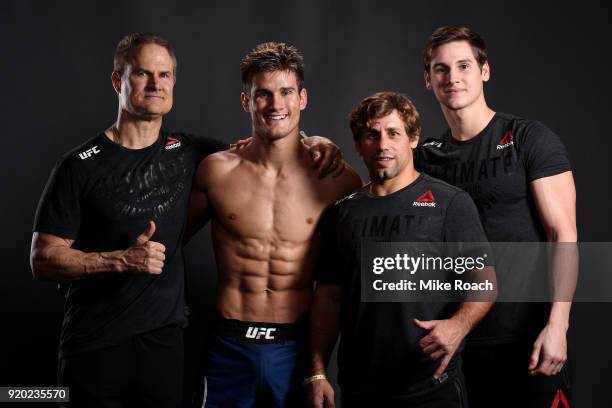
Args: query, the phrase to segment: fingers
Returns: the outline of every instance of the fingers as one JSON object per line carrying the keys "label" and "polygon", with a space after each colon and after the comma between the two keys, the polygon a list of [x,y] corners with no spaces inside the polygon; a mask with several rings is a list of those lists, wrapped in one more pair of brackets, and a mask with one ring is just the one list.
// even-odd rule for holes
{"label": "fingers", "polygon": [[447,367],[450,361],[452,356],[451,354],[447,354],[443,359],[440,365],[434,374],[434,379],[438,379],[443,374]]}
{"label": "fingers", "polygon": [[325,380],[320,380],[318,384],[311,383],[308,387],[313,387],[308,391],[309,395],[309,401],[308,406],[316,408],[335,408],[335,404],[334,393],[333,389],[329,383]]}
{"label": "fingers", "polygon": [[542,344],[539,340],[534,343],[534,347],[532,353],[530,357],[530,363],[528,368],[529,370],[533,370],[537,367],[539,360]]}
{"label": "fingers", "polygon": [[433,361],[436,361],[447,353],[444,349],[440,348],[438,349],[432,353],[429,354],[428,358]]}
{"label": "fingers", "polygon": [[330,167],[333,163],[335,159],[330,153],[331,152],[324,150],[326,149],[321,149],[320,153],[321,157],[318,164],[319,172],[319,176],[322,177],[328,174],[330,169]]}
{"label": "fingers", "polygon": [[165,247],[164,245],[158,242],[152,241],[148,241],[144,246],[149,249],[153,251],[157,251],[163,253],[161,254],[165,253],[166,248]]}
{"label": "fingers", "polygon": [[435,326],[437,321],[436,320],[426,321],[421,321],[417,319],[413,319],[414,324],[418,327],[422,329],[429,330],[433,329]]}
{"label": "fingers", "polygon": [[245,139],[240,139],[234,143],[231,143],[229,146],[230,149],[241,149],[247,147],[252,141],[252,137],[248,137]]}
{"label": "fingers", "polygon": [[135,244],[128,248],[124,253],[124,261],[127,271],[158,275],[162,273],[165,260],[165,253],[166,247],[161,243],[150,240],[155,232],[156,227],[154,221],[149,221],[148,227],[142,234],[137,237]]}
{"label": "fingers", "polygon": [[530,375],[541,375],[550,376],[558,374],[562,369],[566,361],[566,357],[561,355],[557,356],[548,355],[544,352],[538,367],[530,371]]}
{"label": "fingers", "polygon": [[148,225],[144,232],[142,233],[136,238],[135,245],[143,245],[151,239],[151,238],[154,234],[156,229],[156,225],[153,221],[149,221]]}
{"label": "fingers", "polygon": [[324,397],[325,407],[328,408],[335,408],[335,401],[333,387],[332,389],[331,384],[327,383],[325,388],[324,391]]}
{"label": "fingers", "polygon": [[339,176],[343,173],[346,168],[346,164],[344,160],[340,160],[340,164],[339,164],[334,171],[333,169],[331,174],[334,178]]}
{"label": "fingers", "polygon": [[430,355],[440,349],[442,349],[443,353],[445,351],[441,345],[436,342],[431,342],[433,343],[430,343],[424,347],[422,347],[422,352],[427,355]]}

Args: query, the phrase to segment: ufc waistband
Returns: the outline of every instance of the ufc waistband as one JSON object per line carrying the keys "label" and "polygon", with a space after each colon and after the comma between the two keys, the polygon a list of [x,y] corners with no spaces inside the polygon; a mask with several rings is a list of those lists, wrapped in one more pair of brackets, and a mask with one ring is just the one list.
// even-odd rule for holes
{"label": "ufc waistband", "polygon": [[288,323],[284,324],[260,322],[252,322],[216,317],[214,324],[214,334],[220,336],[225,336],[249,342],[277,344],[281,344],[287,341],[303,341],[306,339],[308,326],[307,321],[303,321],[296,323]]}

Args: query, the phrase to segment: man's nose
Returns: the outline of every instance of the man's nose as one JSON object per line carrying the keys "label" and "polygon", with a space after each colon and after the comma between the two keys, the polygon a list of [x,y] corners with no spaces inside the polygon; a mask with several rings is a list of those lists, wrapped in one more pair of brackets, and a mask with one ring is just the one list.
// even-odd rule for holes
{"label": "man's nose", "polygon": [[389,147],[390,140],[388,136],[383,132],[382,132],[378,140],[378,148],[381,152],[383,151],[387,151]]}
{"label": "man's nose", "polygon": [[282,95],[276,94],[272,94],[271,97],[271,101],[270,108],[276,111],[282,110],[284,107],[284,99]]}
{"label": "man's nose", "polygon": [[161,78],[157,75],[153,74],[155,75],[151,75],[148,77],[147,86],[150,89],[159,89],[160,87]]}

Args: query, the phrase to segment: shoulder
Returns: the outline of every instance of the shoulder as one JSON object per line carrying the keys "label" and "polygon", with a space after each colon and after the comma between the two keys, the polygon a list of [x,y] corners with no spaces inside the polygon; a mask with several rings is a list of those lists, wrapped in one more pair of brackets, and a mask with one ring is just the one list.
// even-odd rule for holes
{"label": "shoulder", "polygon": [[358,174],[349,164],[345,162],[345,168],[343,172],[337,177],[332,179],[337,185],[340,190],[344,192],[343,196],[356,190],[361,187],[362,187],[363,183],[361,178]]}
{"label": "shoulder", "polygon": [[73,170],[77,171],[86,168],[88,164],[98,160],[105,148],[105,142],[104,138],[106,137],[102,132],[77,146],[64,153],[56,163],[55,169]]}
{"label": "shoulder", "polygon": [[519,140],[532,141],[549,137],[557,137],[549,127],[539,120],[528,119],[513,115],[504,113],[498,113],[497,115],[502,122],[506,125],[507,130],[511,131],[514,138]]}
{"label": "shoulder", "polygon": [[225,150],[228,146],[224,143],[214,138],[187,133],[179,131],[162,131],[162,137],[164,137],[166,146],[172,146],[178,142],[202,152],[205,156],[214,152]]}
{"label": "shoulder", "polygon": [[463,190],[456,186],[450,184],[440,179],[431,176],[426,173],[422,173],[423,180],[425,184],[425,186],[429,188],[434,189],[442,194],[445,194],[452,197],[460,193],[465,193]]}
{"label": "shoulder", "polygon": [[368,185],[364,186],[361,186],[355,190],[344,196],[333,203],[332,208],[337,212],[345,211],[355,206],[360,204],[368,195]]}
{"label": "shoulder", "polygon": [[223,176],[230,172],[237,167],[238,167],[243,160],[242,153],[238,150],[224,150],[206,156],[200,163],[195,176],[199,179],[209,180],[218,178]]}
{"label": "shoulder", "polygon": [[452,207],[456,208],[457,206],[462,207],[466,205],[472,205],[473,201],[470,195],[460,188],[450,184],[442,180],[432,177],[425,173],[422,173],[423,181],[422,186],[418,187],[421,195],[415,200],[419,202],[421,197],[435,202],[443,209],[447,209]]}

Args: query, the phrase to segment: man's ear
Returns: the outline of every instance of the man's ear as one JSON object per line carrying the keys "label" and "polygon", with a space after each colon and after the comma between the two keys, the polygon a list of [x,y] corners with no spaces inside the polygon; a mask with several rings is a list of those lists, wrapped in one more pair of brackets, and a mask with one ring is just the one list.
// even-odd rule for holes
{"label": "man's ear", "polygon": [[409,146],[413,149],[415,149],[417,146],[420,138],[420,134],[415,134],[417,135],[413,135],[409,140]]}
{"label": "man's ear", "polygon": [[428,71],[424,71],[424,77],[425,85],[426,89],[431,91],[432,89],[430,78],[430,75]]}
{"label": "man's ear", "polygon": [[114,90],[118,96],[121,92],[121,78],[122,74],[121,73],[117,71],[113,71],[111,75],[111,80]]}
{"label": "man's ear", "polygon": [[490,66],[488,63],[488,61],[486,61],[483,65],[481,69],[481,77],[483,81],[483,82],[487,82],[490,78],[490,75],[491,71]]}
{"label": "man's ear", "polygon": [[241,93],[240,97],[242,106],[245,112],[250,112],[250,97],[245,92],[241,92]]}
{"label": "man's ear", "polygon": [[307,104],[307,93],[306,88],[302,88],[299,93],[300,99],[300,110],[304,110],[306,108]]}

